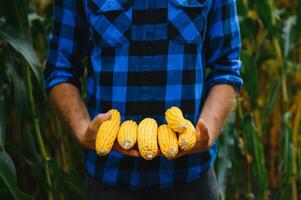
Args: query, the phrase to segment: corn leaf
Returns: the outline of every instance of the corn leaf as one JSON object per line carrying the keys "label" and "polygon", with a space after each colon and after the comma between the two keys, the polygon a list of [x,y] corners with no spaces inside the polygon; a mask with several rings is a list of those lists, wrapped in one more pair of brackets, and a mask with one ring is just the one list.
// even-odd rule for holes
{"label": "corn leaf", "polygon": [[23,77],[21,77],[17,70],[15,66],[19,65],[12,58],[13,54],[11,56],[9,52],[6,56],[7,57],[7,61],[4,66],[5,66],[5,70],[6,76],[12,89],[13,98],[13,102],[8,102],[11,104],[20,112],[18,116],[19,120],[16,124],[17,125],[24,126],[25,122],[28,121],[29,117],[28,112],[29,114],[28,107],[27,92],[26,88],[26,84]]}
{"label": "corn leaf", "polygon": [[27,37],[29,37],[29,26],[27,12],[27,0],[2,0],[2,2],[3,14],[7,23],[15,28],[21,33]]}
{"label": "corn leaf", "polygon": [[285,113],[282,120],[282,139],[283,143],[282,150],[282,156],[283,160],[282,163],[284,171],[284,175],[283,180],[285,184],[284,188],[282,189],[280,199],[286,199],[287,196],[290,196],[290,181],[292,174],[292,152],[293,150],[291,144],[292,137],[292,133],[289,123],[291,119],[291,114],[289,113]]}
{"label": "corn leaf", "polygon": [[270,115],[271,112],[276,103],[277,98],[280,92],[281,86],[280,78],[277,78],[276,82],[275,82],[271,92],[271,94],[269,98],[267,98],[267,103],[262,113],[263,115],[262,129],[265,130],[267,129],[268,122]]}
{"label": "corn leaf", "polygon": [[287,57],[289,53],[293,48],[293,45],[295,44],[291,43],[295,40],[292,40],[293,29],[295,26],[297,22],[295,21],[297,20],[296,16],[290,16],[289,18],[284,21],[283,33],[282,37],[283,41],[283,45],[284,49],[283,50],[285,59]]}
{"label": "corn leaf", "polygon": [[276,23],[276,9],[275,9],[273,0],[255,0],[256,10],[258,14],[264,25],[267,29],[268,30],[272,32]]}
{"label": "corn leaf", "polygon": [[260,190],[259,195],[259,199],[263,199],[264,197],[265,192],[267,191],[268,183],[267,171],[266,169],[264,155],[263,149],[263,145],[258,136],[256,127],[254,123],[252,115],[250,113],[246,113],[243,119],[243,128],[248,142],[248,146],[249,152],[252,153],[253,158],[254,156],[254,161],[253,168],[254,172],[253,173],[257,176],[258,180],[259,190]]}
{"label": "corn leaf", "polygon": [[219,185],[219,191],[221,199],[222,200],[226,199],[226,192],[228,181],[228,173],[231,168],[232,168],[232,164],[231,155],[234,144],[233,131],[235,120],[235,115],[233,114],[229,120],[228,124],[225,128],[220,136],[219,141],[220,148],[219,149],[220,153],[218,155],[218,164],[217,177]]}
{"label": "corn leaf", "polygon": [[16,171],[14,164],[10,157],[5,151],[1,151],[0,154],[0,176],[16,200],[28,200],[32,199],[31,197],[23,193],[17,188],[17,184]]}
{"label": "corn leaf", "polygon": [[251,98],[250,99],[252,107],[253,108],[257,107],[258,93],[258,79],[256,67],[254,57],[249,53],[245,51],[242,51],[241,55],[241,59],[244,65],[242,70],[242,74],[244,79],[245,85],[246,90],[247,88],[248,93]]}
{"label": "corn leaf", "polygon": [[6,124],[5,116],[4,112],[5,114],[4,100],[4,96],[0,94],[0,151],[3,150],[4,150],[5,144],[5,130],[6,132],[5,128]]}
{"label": "corn leaf", "polygon": [[29,39],[28,39],[18,31],[14,28],[4,23],[0,24],[0,39],[6,42],[11,45],[14,49],[16,51],[22,55],[29,65],[37,80],[40,86],[41,85],[42,87],[43,83],[42,78],[42,74],[40,68],[40,63],[37,57],[33,48],[32,44]]}
{"label": "corn leaf", "polygon": [[50,188],[49,187],[45,178],[45,172],[43,168],[44,162],[43,164],[43,159],[39,152],[38,153],[38,148],[34,140],[33,133],[30,133],[27,128],[25,130],[24,128],[22,135],[21,135],[25,148],[23,151],[17,153],[21,158],[22,156],[23,161],[28,164],[28,165],[35,176],[40,187],[42,189],[45,191]]}

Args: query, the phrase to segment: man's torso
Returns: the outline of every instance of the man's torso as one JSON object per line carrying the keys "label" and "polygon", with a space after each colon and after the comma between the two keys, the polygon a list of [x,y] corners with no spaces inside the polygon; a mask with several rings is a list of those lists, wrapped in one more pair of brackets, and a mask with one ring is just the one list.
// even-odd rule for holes
{"label": "man's torso", "polygon": [[[92,119],[99,113],[106,112],[112,108],[119,110],[123,121],[129,119],[135,120],[138,124],[144,117],[152,117],[157,120],[159,125],[165,123],[164,114],[165,110],[173,105],[181,108],[185,116],[195,124],[200,114],[204,97],[204,79],[205,75],[204,46],[206,31],[207,16],[210,8],[211,0],[83,0],[81,5],[73,5],[82,7],[85,18],[88,25],[87,32],[89,40],[88,58],[87,103],[88,109]],[[141,158],[135,158],[124,156],[116,152],[112,152],[106,157],[98,157],[94,151],[86,151],[86,169],[88,174],[96,177],[104,183],[111,185],[121,185],[131,188],[138,188],[153,187],[166,188],[197,179],[212,166],[217,149],[215,145],[207,152],[187,156],[170,161],[163,157],[158,157],[151,161],[146,161]]]}

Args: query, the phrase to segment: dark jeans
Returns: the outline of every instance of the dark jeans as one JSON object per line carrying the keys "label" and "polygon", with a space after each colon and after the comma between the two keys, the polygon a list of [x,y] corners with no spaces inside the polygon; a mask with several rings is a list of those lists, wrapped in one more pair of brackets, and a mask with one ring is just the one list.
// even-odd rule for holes
{"label": "dark jeans", "polygon": [[216,178],[214,170],[212,168],[197,180],[189,183],[178,185],[172,188],[168,189],[143,189],[133,190],[122,188],[112,186],[104,185],[94,178],[87,175],[86,180],[86,199],[89,200],[146,200],[195,200],[218,200],[218,187]]}

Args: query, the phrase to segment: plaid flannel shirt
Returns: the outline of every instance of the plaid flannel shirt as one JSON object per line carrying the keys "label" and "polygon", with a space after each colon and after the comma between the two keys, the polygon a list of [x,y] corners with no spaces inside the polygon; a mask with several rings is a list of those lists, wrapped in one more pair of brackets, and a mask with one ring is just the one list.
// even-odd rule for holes
{"label": "plaid flannel shirt", "polygon": [[[83,57],[88,57],[88,70],[86,103],[91,118],[112,108],[119,109],[123,120],[132,119],[138,123],[145,117],[152,117],[156,119],[159,125],[165,123],[164,111],[171,106],[177,106],[181,108],[187,118],[196,124],[202,108],[207,92],[215,84],[231,84],[238,90],[242,84],[240,73],[241,64],[239,60],[240,48],[240,32],[235,0],[61,0],[55,0],[53,12],[53,31],[50,37],[50,46],[45,73],[45,79],[47,92],[58,83],[70,83],[80,88],[80,78],[84,71],[81,61]],[[98,157],[93,149],[85,152],[85,165],[87,173],[98,178],[101,182],[111,185],[121,185],[132,189],[153,187],[162,188],[168,188],[181,183],[189,182],[198,178],[212,166],[216,157],[217,149],[217,143],[206,152],[186,156],[171,161],[163,157],[158,157],[151,161],[146,161],[141,158],[128,157],[113,151],[107,157]]]}

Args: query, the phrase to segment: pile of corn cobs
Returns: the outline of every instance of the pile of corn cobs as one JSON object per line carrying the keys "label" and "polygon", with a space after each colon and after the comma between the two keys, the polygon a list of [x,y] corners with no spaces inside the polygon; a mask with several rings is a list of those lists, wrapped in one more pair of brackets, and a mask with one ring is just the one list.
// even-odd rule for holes
{"label": "pile of corn cobs", "polygon": [[158,143],[162,154],[167,158],[172,159],[177,155],[179,148],[185,151],[187,151],[193,148],[196,142],[196,130],[191,122],[183,117],[182,111],[177,107],[171,107],[165,112],[165,116],[167,123],[158,127],[156,120],[149,118],[143,119],[137,126],[137,123],[131,120],[124,121],[120,126],[121,119],[120,114],[117,110],[113,109],[110,110],[111,118],[100,125],[96,138],[95,145],[96,151],[98,155],[103,156],[107,155],[111,150],[116,139],[121,148],[125,149],[129,149],[133,148],[136,142],[141,156],[147,160],[151,160],[156,157],[158,150]]}

